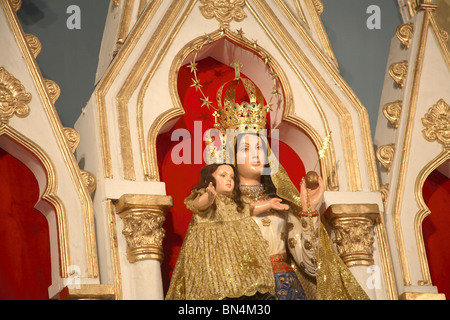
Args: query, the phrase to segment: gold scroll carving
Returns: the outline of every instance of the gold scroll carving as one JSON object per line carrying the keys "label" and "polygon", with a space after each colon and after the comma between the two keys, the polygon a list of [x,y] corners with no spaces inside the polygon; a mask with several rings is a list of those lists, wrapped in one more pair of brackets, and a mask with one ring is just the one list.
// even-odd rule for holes
{"label": "gold scroll carving", "polygon": [[334,239],[332,239],[341,258],[347,266],[370,265],[374,264],[373,254],[374,232],[375,223],[378,221],[379,213],[378,205],[374,204],[333,204],[325,211],[325,217],[328,223],[334,231]]}
{"label": "gold scroll carving", "polygon": [[29,47],[35,59],[38,56],[42,49],[42,45],[38,37],[34,36],[35,35],[25,33],[24,36]]}
{"label": "gold scroll carving", "polygon": [[387,145],[381,146],[377,149],[376,154],[377,158],[386,170],[388,172],[390,171],[395,151],[395,144],[391,144]]}
{"label": "gold scroll carving", "polygon": [[398,100],[397,101],[389,103],[386,104],[383,108],[383,113],[386,118],[391,124],[394,128],[398,128],[399,122],[400,117],[402,109],[402,101]]}
{"label": "gold scroll carving", "polygon": [[157,260],[162,261],[164,255],[163,252],[162,242],[165,235],[165,231],[162,227],[165,220],[165,213],[173,204],[172,197],[160,195],[147,195],[125,194],[118,201],[115,205],[117,214],[120,216],[124,224],[122,233],[125,237],[127,244],[127,257],[129,262],[133,263],[143,260]]}
{"label": "gold scroll carving", "polygon": [[405,48],[408,49],[410,45],[411,41],[414,31],[414,25],[411,23],[406,23],[408,24],[403,24],[397,27],[396,34],[397,37]]}
{"label": "gold scroll carving", "polygon": [[220,23],[222,27],[228,27],[229,23],[233,20],[238,21],[242,21],[246,16],[246,15],[243,9],[245,5],[245,0],[200,0],[201,4],[200,10],[203,16],[208,19],[216,18]]}
{"label": "gold scroll carving", "polygon": [[76,150],[80,142],[80,134],[74,129],[69,127],[65,127],[63,128],[64,134],[65,136],[70,148],[70,149],[73,154]]}
{"label": "gold scroll carving", "polygon": [[408,62],[406,61],[401,61],[403,62],[394,63],[390,66],[389,70],[389,74],[401,90],[404,87],[406,80],[408,68]]}

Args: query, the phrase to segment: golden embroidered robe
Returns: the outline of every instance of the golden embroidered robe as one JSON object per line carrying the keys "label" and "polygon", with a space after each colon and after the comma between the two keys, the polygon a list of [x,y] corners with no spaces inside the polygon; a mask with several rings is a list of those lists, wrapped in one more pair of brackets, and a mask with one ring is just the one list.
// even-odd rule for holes
{"label": "golden embroidered robe", "polygon": [[196,197],[204,193],[205,188],[191,193],[185,200],[186,207],[194,212],[174,269],[166,300],[216,300],[226,298],[234,298],[244,296],[251,296],[257,293],[273,293],[275,284],[271,264],[268,258],[268,248],[257,225],[250,215],[250,207],[246,202],[242,212],[238,212],[236,203],[229,197],[218,193],[215,201],[216,209],[211,207],[204,211],[199,211],[192,206]]}

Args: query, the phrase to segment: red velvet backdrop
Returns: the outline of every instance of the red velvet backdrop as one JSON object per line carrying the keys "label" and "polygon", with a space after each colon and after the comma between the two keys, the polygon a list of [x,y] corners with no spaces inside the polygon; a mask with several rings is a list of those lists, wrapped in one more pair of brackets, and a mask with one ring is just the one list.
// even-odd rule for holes
{"label": "red velvet backdrop", "polygon": [[2,149],[0,149],[0,193],[1,197],[0,206],[0,300],[27,299],[48,299],[48,288],[51,284],[51,271],[50,248],[48,224],[45,216],[34,208],[39,196],[38,182],[32,172],[21,162]]}
{"label": "red velvet backdrop", "polygon": [[[205,145],[202,138],[205,131],[214,127],[213,109],[209,110],[205,107],[201,107],[200,92],[191,87],[193,75],[187,66],[180,68],[178,79],[178,91],[185,113],[169,132],[160,134],[157,139],[158,162],[161,181],[165,182],[167,194],[172,196],[174,205],[167,214],[164,226],[166,233],[163,244],[164,248],[165,258],[162,264],[164,291],[167,292],[172,272],[174,267],[192,214],[184,205],[184,199],[198,182],[200,169],[206,163],[195,163],[194,150],[199,146],[203,152]],[[198,74],[203,91],[216,108],[216,93],[223,83],[234,78],[234,69],[209,57],[197,62]],[[278,157],[293,181],[298,187],[305,172],[303,163],[294,151],[284,143],[279,142],[279,153]],[[190,148],[190,163],[175,164],[171,158],[172,150],[182,141],[171,141],[172,132],[177,129],[188,129],[191,139],[182,140]],[[202,132],[196,137],[194,131],[194,121],[202,121]],[[188,152],[188,147],[183,150]],[[270,123],[270,117],[267,122]]]}
{"label": "red velvet backdrop", "polygon": [[431,212],[431,213],[423,222],[423,232],[428,261],[433,285],[437,286],[439,293],[445,293],[447,300],[450,300],[450,225],[450,180],[438,171],[434,170],[424,182],[423,193],[424,200]]}

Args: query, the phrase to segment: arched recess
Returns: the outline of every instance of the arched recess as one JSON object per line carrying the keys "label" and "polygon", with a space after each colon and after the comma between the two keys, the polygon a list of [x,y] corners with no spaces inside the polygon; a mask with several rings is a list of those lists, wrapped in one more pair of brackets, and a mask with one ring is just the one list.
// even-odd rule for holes
{"label": "arched recess", "polygon": [[0,300],[15,300],[19,299],[32,300],[44,300],[49,298],[48,288],[51,284],[50,244],[49,239],[48,224],[46,218],[33,207],[39,198],[39,190],[37,181],[33,173],[21,162],[0,148],[0,193],[2,197],[0,204],[0,257]]}
{"label": "arched recess", "polygon": [[415,191],[415,197],[420,209],[415,218],[415,230],[417,246],[419,250],[419,256],[423,279],[420,284],[423,285],[434,285],[438,287],[439,293],[445,293],[447,298],[450,299],[450,286],[448,283],[447,271],[450,266],[450,252],[448,245],[450,230],[450,219],[447,213],[450,205],[450,180],[436,169],[450,160],[450,151],[444,148],[443,152],[440,154],[421,170],[416,180]]}
{"label": "arched recess", "polygon": [[[145,139],[143,131],[143,123],[138,121],[138,130],[141,156],[145,180],[160,181],[160,176],[158,168],[156,141],[159,134],[168,132],[185,112],[178,94],[177,81],[178,73],[181,67],[192,61],[197,49],[202,47],[196,59],[198,61],[206,57],[211,57],[228,65],[236,59],[244,63],[243,71],[260,89],[267,100],[272,94],[274,79],[271,71],[277,76],[280,95],[273,102],[271,123],[268,129],[281,129],[281,133],[294,130],[296,134],[296,139],[286,142],[294,148],[299,155],[301,154],[307,168],[316,168],[324,178],[326,190],[338,191],[337,174],[333,140],[331,137],[330,146],[324,159],[318,160],[317,152],[322,146],[325,136],[321,136],[314,127],[295,114],[295,110],[292,90],[288,79],[280,66],[268,52],[243,36],[232,32],[228,29],[220,29],[214,32],[195,39],[185,45],[181,50],[172,64],[169,76],[170,93],[174,107],[159,115],[152,124]],[[307,103],[314,111],[319,113],[322,121],[320,125],[329,133],[329,127],[326,117],[318,101],[304,80],[300,79],[300,85],[305,87],[312,100]],[[140,104],[138,108],[138,118],[142,119],[143,99],[145,93],[141,92]],[[280,140],[289,139],[290,135],[284,135]],[[215,94],[210,97],[210,100],[215,101]]]}
{"label": "arched recess", "polygon": [[[50,247],[51,273],[51,287],[59,288],[61,280],[61,278],[68,278],[68,269],[71,264],[68,243],[67,220],[65,206],[56,194],[57,186],[57,178],[56,171],[53,164],[50,159],[42,149],[20,133],[8,126],[4,126],[0,128],[0,148],[21,162],[33,173],[37,181],[39,190],[38,200],[34,208],[44,215],[48,223]],[[49,288],[49,292],[56,292]]]}
{"label": "arched recess", "polygon": [[[169,81],[171,97],[175,107],[158,116],[147,133],[147,146],[141,144],[141,155],[148,153],[148,158],[143,157],[144,175],[150,180],[166,182],[166,193],[173,197],[174,205],[167,215],[164,227],[166,231],[163,245],[165,256],[162,266],[163,282],[166,291],[191,215],[184,206],[183,200],[189,194],[189,190],[197,184],[200,169],[204,164],[201,158],[196,156],[204,150],[203,134],[205,130],[213,127],[214,121],[212,114],[214,110],[202,105],[200,93],[187,97],[185,90],[193,90],[190,63],[195,58],[199,71],[198,76],[209,99],[214,104],[216,93],[222,82],[232,80],[235,70],[228,65],[237,58],[244,66],[241,74],[251,79],[261,90],[267,101],[271,98],[276,73],[279,94],[273,102],[267,129],[281,129],[282,134],[279,135],[279,159],[297,187],[305,172],[305,167],[319,171],[326,181],[330,181],[329,177],[334,168],[329,159],[321,162],[318,158],[318,149],[322,147],[323,139],[312,126],[294,114],[294,103],[290,85],[283,71],[267,52],[258,46],[254,46],[251,42],[224,29],[194,40],[185,46],[174,61],[170,70]],[[187,134],[173,142],[173,132],[178,129]],[[175,155],[189,163],[174,165],[173,152],[177,148]],[[181,149],[190,155],[179,154]],[[321,107],[313,103],[313,107]],[[140,142],[145,141],[141,136]]]}

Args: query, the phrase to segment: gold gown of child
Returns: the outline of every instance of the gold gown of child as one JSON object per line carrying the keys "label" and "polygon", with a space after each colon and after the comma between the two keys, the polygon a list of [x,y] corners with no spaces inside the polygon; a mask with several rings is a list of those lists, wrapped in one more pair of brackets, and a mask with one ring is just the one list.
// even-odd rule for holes
{"label": "gold gown of child", "polygon": [[217,300],[225,298],[235,298],[245,296],[252,296],[258,292],[262,294],[274,292],[274,278],[271,264],[268,254],[268,247],[262,236],[258,226],[251,217],[249,204],[246,202],[242,212],[238,212],[236,203],[229,197],[217,193],[215,202],[216,206],[215,210],[211,207],[203,212],[193,208],[193,202],[197,196],[205,193],[205,188],[192,192],[185,200],[186,207],[194,213],[191,219],[185,238],[176,263],[166,299],[171,300]]}

